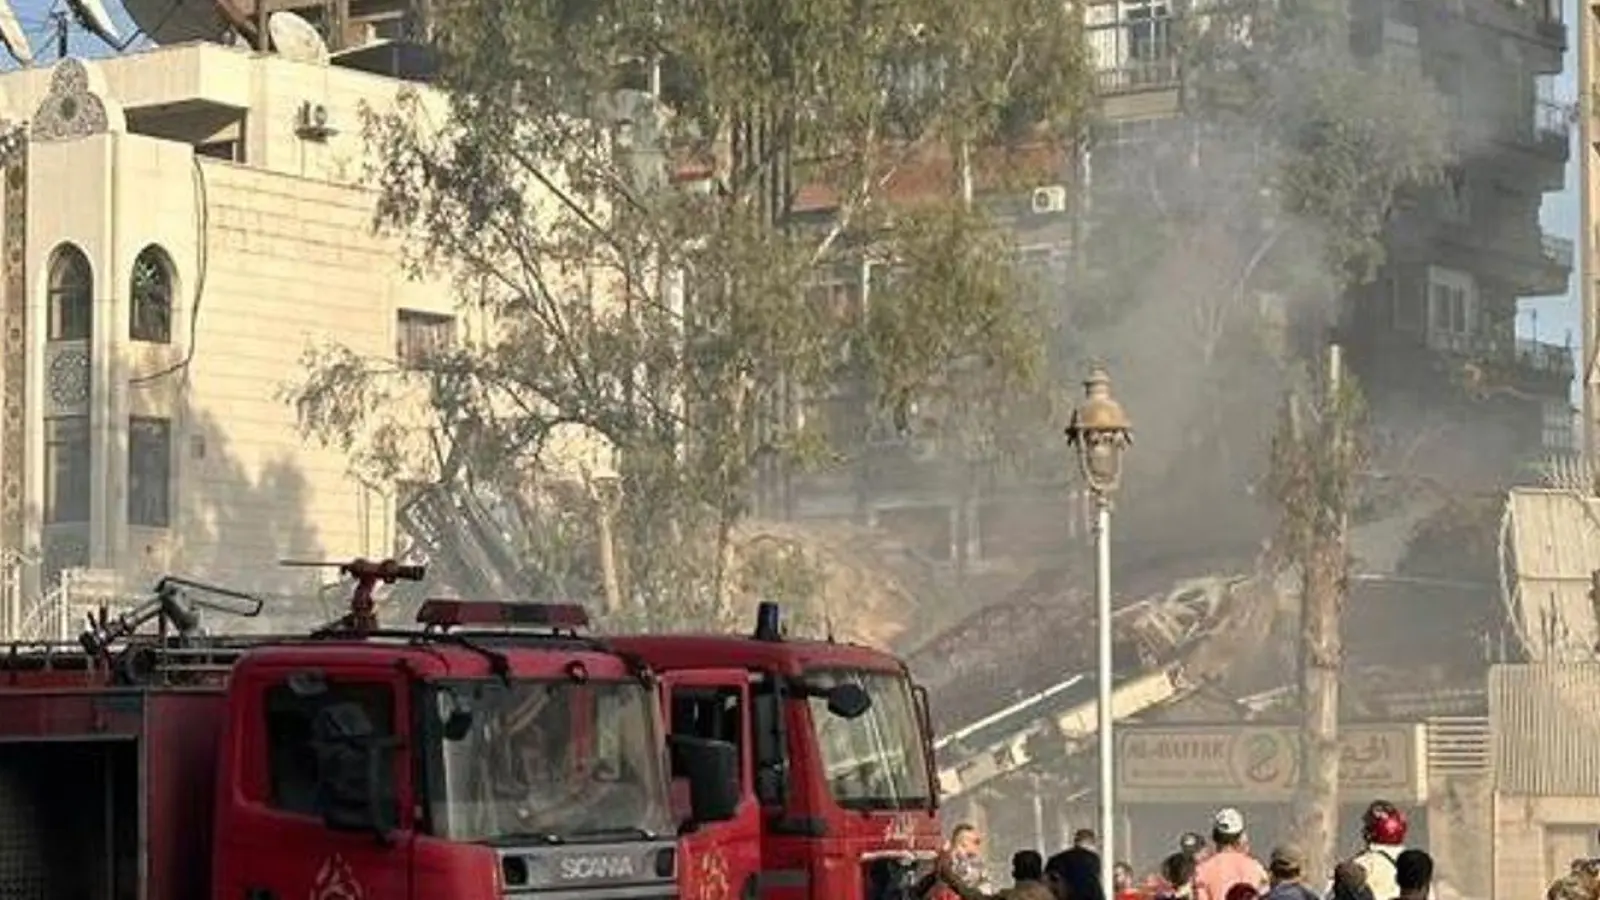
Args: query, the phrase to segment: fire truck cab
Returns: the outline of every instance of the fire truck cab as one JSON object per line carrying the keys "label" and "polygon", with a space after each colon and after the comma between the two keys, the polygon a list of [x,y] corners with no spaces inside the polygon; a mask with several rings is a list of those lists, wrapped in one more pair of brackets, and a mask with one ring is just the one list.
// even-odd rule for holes
{"label": "fire truck cab", "polygon": [[735,813],[735,750],[728,743],[663,734],[655,677],[645,664],[575,630],[586,622],[580,607],[429,601],[418,615],[422,628],[395,632],[351,625],[353,616],[307,637],[231,641],[192,634],[176,590],[163,588],[147,619],[160,619],[158,634],[136,636],[126,617],[89,629],[80,648],[14,646],[0,660],[0,896],[49,900],[97,896],[114,900],[342,900],[346,898],[670,898],[677,894],[679,818],[674,815],[669,767],[684,779],[689,827],[705,828]]}
{"label": "fire truck cab", "polygon": [[908,895],[910,886],[928,873],[941,844],[926,694],[914,684],[903,661],[875,649],[827,641],[796,641],[783,638],[778,606],[763,602],[753,636],[650,635],[611,638],[618,649],[638,656],[662,675],[669,728],[674,738],[724,742],[737,747],[739,796],[736,812],[729,820],[699,825],[687,831],[682,877],[685,896],[772,898],[776,900],[890,900]]}

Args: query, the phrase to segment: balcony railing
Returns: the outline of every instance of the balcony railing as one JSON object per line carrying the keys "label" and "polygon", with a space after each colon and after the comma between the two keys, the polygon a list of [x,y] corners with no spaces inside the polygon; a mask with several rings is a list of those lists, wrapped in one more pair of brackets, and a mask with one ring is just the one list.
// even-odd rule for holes
{"label": "balcony railing", "polygon": [[1541,141],[1559,141],[1563,146],[1568,142],[1572,124],[1572,105],[1541,98],[1536,104],[1535,113],[1535,137]]}
{"label": "balcony railing", "polygon": [[1101,93],[1115,93],[1157,89],[1175,86],[1179,81],[1178,63],[1171,20],[1166,17],[1089,26],[1087,31],[1090,50],[1096,73],[1096,86]]}
{"label": "balcony railing", "polygon": [[1526,371],[1570,377],[1574,370],[1572,347],[1565,345],[1548,343],[1526,338],[1512,339],[1431,329],[1427,334],[1426,343],[1431,350],[1469,357],[1486,362],[1512,365]]}
{"label": "balcony railing", "polygon": [[1541,236],[1541,251],[1545,259],[1552,264],[1563,269],[1570,269],[1574,266],[1575,258],[1575,245],[1573,240],[1555,235],[1545,234]]}

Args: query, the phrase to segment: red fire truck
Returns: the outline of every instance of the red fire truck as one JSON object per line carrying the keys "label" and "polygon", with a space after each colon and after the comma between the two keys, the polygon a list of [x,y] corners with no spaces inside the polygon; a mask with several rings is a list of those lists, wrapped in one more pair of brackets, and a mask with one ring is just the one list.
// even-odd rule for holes
{"label": "red fire truck", "polygon": [[[309,636],[232,641],[200,634],[195,608],[237,602],[243,615],[261,611],[255,598],[186,580],[165,578],[148,601],[121,617],[98,616],[76,648],[11,646],[0,660],[0,896],[9,900],[400,900],[483,900],[511,896],[559,898],[669,898],[677,895],[679,829],[710,835],[735,813],[737,758],[732,744],[686,735],[664,739],[654,677],[644,662],[576,631],[585,621],[578,607],[429,601],[421,608],[418,630],[379,630],[371,609],[374,584],[421,578],[421,567],[359,561],[341,567],[357,581],[349,615]],[[688,821],[674,816],[668,758],[687,795]]]}
{"label": "red fire truck", "polygon": [[903,662],[883,652],[830,641],[784,640],[777,605],[763,603],[753,636],[664,635],[613,637],[608,643],[638,657],[662,675],[673,737],[727,743],[737,746],[740,794],[737,811],[729,820],[701,825],[687,833],[681,883],[685,900],[730,900],[752,896],[773,900],[890,900],[910,895],[909,887],[928,872],[941,844],[930,723],[925,693],[913,683]]}

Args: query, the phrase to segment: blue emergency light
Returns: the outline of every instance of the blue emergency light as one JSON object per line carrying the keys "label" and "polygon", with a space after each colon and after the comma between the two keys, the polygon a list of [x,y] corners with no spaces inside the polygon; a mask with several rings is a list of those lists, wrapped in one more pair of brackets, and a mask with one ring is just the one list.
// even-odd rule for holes
{"label": "blue emergency light", "polygon": [[586,610],[579,604],[513,603],[477,601],[437,600],[424,601],[417,613],[417,622],[427,627],[444,628],[475,625],[482,626],[522,626],[559,629],[587,629],[590,623]]}

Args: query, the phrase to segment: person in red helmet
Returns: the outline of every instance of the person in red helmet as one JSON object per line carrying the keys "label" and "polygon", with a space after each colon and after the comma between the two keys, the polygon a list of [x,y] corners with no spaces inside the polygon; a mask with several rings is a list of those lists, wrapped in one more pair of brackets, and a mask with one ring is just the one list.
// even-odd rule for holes
{"label": "person in red helmet", "polygon": [[1400,889],[1396,879],[1397,861],[1406,848],[1407,823],[1404,814],[1393,804],[1383,800],[1378,800],[1371,803],[1362,817],[1362,834],[1364,849],[1349,860],[1365,869],[1368,885],[1377,900],[1399,897]]}

